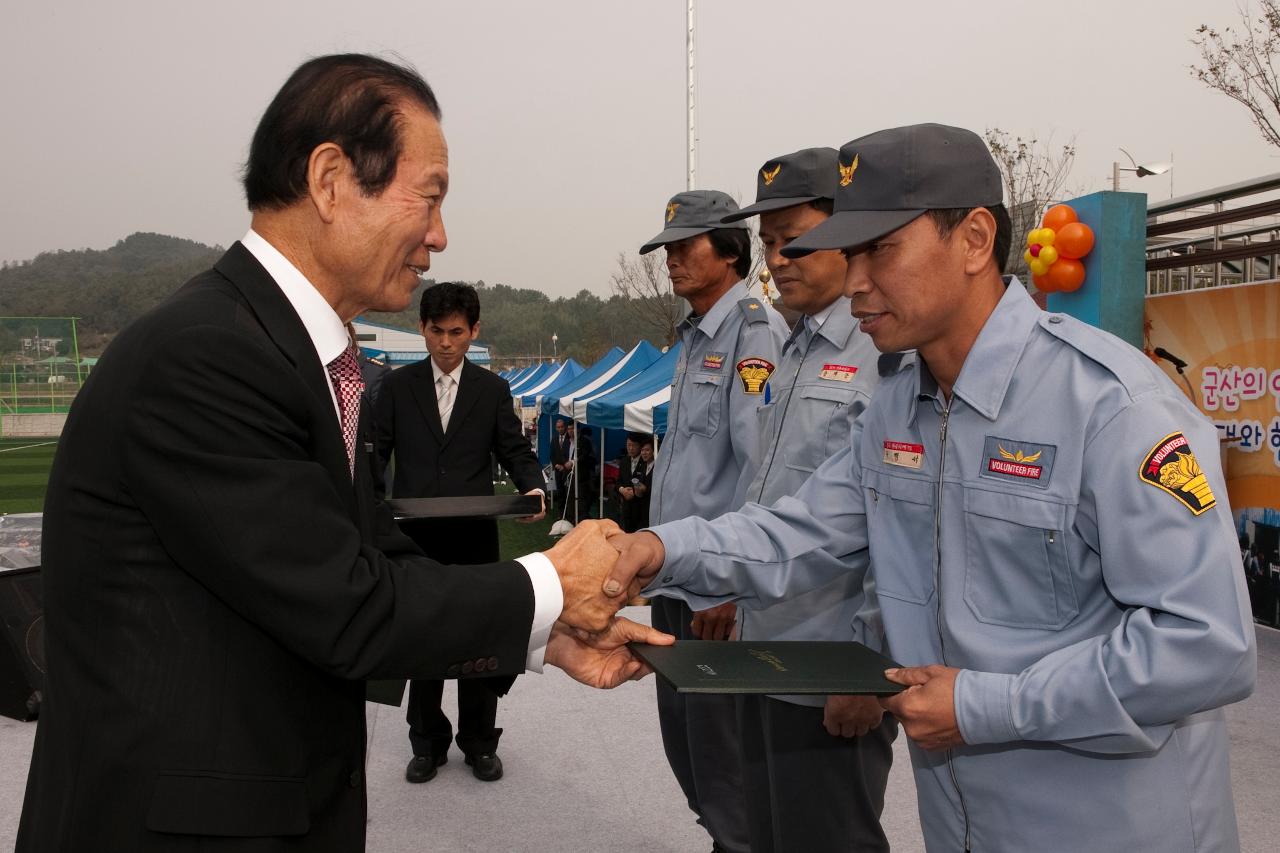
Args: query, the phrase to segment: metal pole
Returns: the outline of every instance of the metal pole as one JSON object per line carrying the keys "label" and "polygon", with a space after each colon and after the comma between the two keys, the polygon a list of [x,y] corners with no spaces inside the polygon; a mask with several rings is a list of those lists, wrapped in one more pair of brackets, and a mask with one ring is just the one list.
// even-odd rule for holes
{"label": "metal pole", "polygon": [[1118,161],[1113,161],[1113,191],[1118,192],[1120,188],[1119,184],[1120,180],[1120,167]]}
{"label": "metal pole", "polygon": [[600,426],[599,437],[599,449],[597,454],[599,473],[599,487],[598,510],[599,518],[603,519],[605,517],[604,510],[604,467],[603,462],[605,442],[605,429]]}
{"label": "metal pole", "polygon": [[[1219,261],[1214,263],[1213,276],[1213,287],[1219,287],[1221,283],[1222,261]],[[1221,248],[1221,225],[1214,225],[1213,240],[1213,249],[1217,250]],[[1223,211],[1223,204],[1220,200],[1214,203],[1214,209],[1215,213]]]}
{"label": "metal pole", "polygon": [[686,33],[687,43],[687,190],[693,190],[696,186],[696,143],[695,102],[695,0],[688,0],[687,5]]}

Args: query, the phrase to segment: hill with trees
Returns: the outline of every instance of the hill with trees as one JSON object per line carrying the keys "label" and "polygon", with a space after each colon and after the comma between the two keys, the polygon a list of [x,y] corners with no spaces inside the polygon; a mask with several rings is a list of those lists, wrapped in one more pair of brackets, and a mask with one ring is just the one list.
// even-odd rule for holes
{"label": "hill with trees", "polygon": [[[151,308],[191,277],[213,265],[224,249],[180,238],[150,233],[135,233],[105,250],[65,250],[43,253],[33,259],[0,266],[0,316],[72,316],[80,318],[78,328],[81,356],[98,354],[119,330]],[[558,337],[558,354],[589,364],[614,345],[628,347],[643,337],[660,348],[670,342],[661,328],[643,320],[641,300],[616,293],[606,299],[585,289],[572,297],[551,298],[539,291],[476,280],[482,303],[481,341],[491,346],[499,359],[553,354],[552,334]],[[417,294],[406,311],[391,314],[369,313],[368,319],[408,329],[417,328]],[[424,287],[435,282],[427,278]]]}

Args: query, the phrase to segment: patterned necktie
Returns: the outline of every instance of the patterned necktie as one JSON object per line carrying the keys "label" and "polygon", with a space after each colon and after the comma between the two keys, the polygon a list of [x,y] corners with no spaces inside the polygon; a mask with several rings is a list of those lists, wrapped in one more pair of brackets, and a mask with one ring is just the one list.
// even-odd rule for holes
{"label": "patterned necktie", "polygon": [[341,426],[349,463],[349,472],[354,480],[354,461],[356,438],[359,415],[359,402],[364,386],[358,361],[354,347],[349,347],[326,366],[338,405],[341,417]]}
{"label": "patterned necktie", "polygon": [[447,374],[442,374],[437,381],[438,390],[437,399],[442,430],[447,431],[450,417],[454,402],[454,396],[453,392],[454,384],[453,378]]}

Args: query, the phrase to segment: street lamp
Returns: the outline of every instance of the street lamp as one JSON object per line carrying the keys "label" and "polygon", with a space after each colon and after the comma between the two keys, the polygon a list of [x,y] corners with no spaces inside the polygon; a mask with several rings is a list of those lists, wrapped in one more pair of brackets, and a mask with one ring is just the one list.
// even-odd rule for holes
{"label": "street lamp", "polygon": [[1120,172],[1134,172],[1139,178],[1148,176],[1164,174],[1172,168],[1172,162],[1163,162],[1139,165],[1125,149],[1119,148],[1131,162],[1132,168],[1121,166],[1118,161],[1113,161],[1113,190],[1119,192]]}
{"label": "street lamp", "polygon": [[558,361],[557,348],[558,336],[554,331],[552,336],[553,348],[553,362]]}

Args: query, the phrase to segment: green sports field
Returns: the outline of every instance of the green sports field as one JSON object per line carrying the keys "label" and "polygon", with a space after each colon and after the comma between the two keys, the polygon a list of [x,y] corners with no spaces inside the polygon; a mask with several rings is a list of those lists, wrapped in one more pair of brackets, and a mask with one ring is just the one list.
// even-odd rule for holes
{"label": "green sports field", "polygon": [[21,513],[41,511],[46,490],[47,481],[56,445],[56,439],[38,438],[0,438],[0,513]]}

